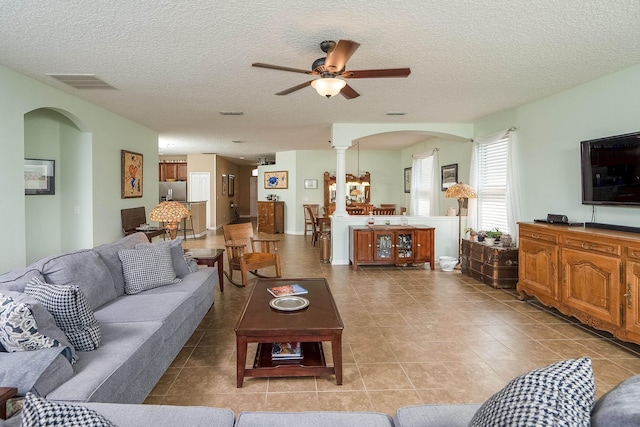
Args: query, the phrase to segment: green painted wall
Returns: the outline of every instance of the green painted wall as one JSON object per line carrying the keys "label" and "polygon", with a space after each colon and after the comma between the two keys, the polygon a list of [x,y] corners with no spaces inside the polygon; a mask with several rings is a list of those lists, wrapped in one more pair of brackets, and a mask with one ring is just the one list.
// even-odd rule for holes
{"label": "green painted wall", "polygon": [[[0,272],[24,266],[40,253],[27,254],[36,239],[54,253],[105,243],[121,237],[120,209],[145,205],[148,213],[157,203],[158,187],[158,153],[156,132],[87,102],[0,66],[0,150],[0,178],[3,184],[3,202],[0,206],[0,222],[8,226],[3,231],[4,245],[0,245]],[[28,156],[43,158],[59,158],[55,168],[62,181],[57,181],[56,196],[27,201],[24,194],[23,171],[23,159]],[[122,148],[144,154],[143,198],[121,199],[120,178]],[[45,114],[33,115],[34,129],[29,129],[30,118],[25,119],[26,114],[43,108],[56,111],[68,119]],[[87,164],[78,165],[74,159],[84,159],[88,151],[90,155]],[[73,194],[66,194],[65,190],[75,181]],[[79,179],[74,173],[87,170]],[[46,218],[33,211],[47,212]],[[25,135],[31,142],[25,145]]]}

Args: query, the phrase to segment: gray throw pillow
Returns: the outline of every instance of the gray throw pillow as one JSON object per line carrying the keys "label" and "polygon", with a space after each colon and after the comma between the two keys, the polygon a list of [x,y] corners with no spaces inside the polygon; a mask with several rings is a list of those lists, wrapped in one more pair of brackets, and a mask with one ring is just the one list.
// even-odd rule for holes
{"label": "gray throw pillow", "polygon": [[182,278],[192,272],[184,256],[184,251],[182,247],[182,237],[177,237],[176,239],[151,243],[140,243],[135,246],[136,249],[165,246],[169,247],[172,259],[172,262],[176,277]]}
{"label": "gray throw pillow", "polygon": [[590,423],[590,414],[595,398],[595,388],[591,360],[586,358],[563,361],[528,372],[516,378],[482,405],[474,415],[468,426],[545,426],[588,427]]}
{"label": "gray throw pillow", "polygon": [[30,307],[26,304],[14,300],[13,298],[0,294],[0,342],[5,349],[9,352],[28,351],[54,347],[60,347],[63,345],[59,341],[40,332],[36,320]]}
{"label": "gray throw pillow", "polygon": [[177,278],[173,267],[171,254],[168,246],[164,245],[162,246],[153,246],[137,249],[125,249],[118,251],[118,255],[121,259],[125,281],[125,292],[128,294],[136,294],[143,291],[166,285],[178,283],[182,280]]}
{"label": "gray throw pillow", "polygon": [[79,351],[91,351],[98,348],[101,338],[101,329],[82,291],[75,285],[55,285],[45,283],[34,277],[31,282],[25,287],[25,292],[37,300],[52,314],[57,324],[63,331],[74,348]]}
{"label": "gray throw pillow", "polygon": [[591,422],[591,427],[617,427],[636,426],[640,425],[640,407],[639,403],[640,395],[640,375],[636,375],[622,382],[602,396],[596,403],[592,411]]}
{"label": "gray throw pillow", "polygon": [[26,393],[22,414],[22,426],[62,426],[103,427],[115,427],[115,425],[103,416],[95,411],[82,406],[52,401],[38,397],[32,393]]}

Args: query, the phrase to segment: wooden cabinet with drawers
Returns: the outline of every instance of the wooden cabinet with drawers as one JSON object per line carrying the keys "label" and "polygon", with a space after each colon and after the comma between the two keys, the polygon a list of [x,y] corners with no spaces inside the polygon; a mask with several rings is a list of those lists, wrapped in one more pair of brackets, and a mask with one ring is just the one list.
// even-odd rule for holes
{"label": "wooden cabinet with drawers", "polygon": [[284,202],[278,201],[265,201],[267,202],[258,201],[258,218],[257,225],[258,232],[262,232],[270,234],[284,233],[284,219],[285,207]]}
{"label": "wooden cabinet with drawers", "polygon": [[534,296],[546,305],[555,307],[564,314],[572,316],[594,328],[608,331],[622,340],[640,343],[640,234],[605,229],[522,223],[520,227],[520,270],[517,288],[522,298],[528,295]]}
{"label": "wooden cabinet with drawers", "polygon": [[432,270],[434,266],[434,228],[425,226],[350,226],[350,261],[354,270],[361,264],[408,264],[429,263]]}

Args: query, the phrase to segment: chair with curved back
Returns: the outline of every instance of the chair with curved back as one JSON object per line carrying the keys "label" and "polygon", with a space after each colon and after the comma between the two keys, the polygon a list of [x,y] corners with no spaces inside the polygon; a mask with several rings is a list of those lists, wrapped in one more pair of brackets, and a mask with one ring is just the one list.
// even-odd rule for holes
{"label": "chair with curved back", "polygon": [[[305,221],[304,226],[304,235],[306,240],[307,231],[311,225],[311,230],[309,230],[313,233],[313,229],[314,219],[311,218],[307,209],[308,206],[317,218],[319,214],[319,204],[303,204],[304,216]],[[312,243],[313,241],[313,235],[312,233]]]}
{"label": "chair with curved back", "polygon": [[[248,271],[258,277],[266,277],[256,273],[258,269],[275,266],[275,277],[281,277],[280,255],[277,251],[277,239],[258,239],[254,238],[252,223],[248,223],[232,224],[223,226],[223,231],[229,267],[229,272],[224,272],[229,281],[236,286],[243,287],[248,284]],[[242,279],[241,285],[233,280],[233,271],[240,270]]]}
{"label": "chair with curved back", "polygon": [[360,207],[347,207],[346,209],[349,215],[365,215],[364,208]]}
{"label": "chair with curved back", "polygon": [[378,208],[374,208],[372,212],[374,216],[377,215],[396,215],[396,211],[395,207],[391,208],[385,208],[382,207]]}

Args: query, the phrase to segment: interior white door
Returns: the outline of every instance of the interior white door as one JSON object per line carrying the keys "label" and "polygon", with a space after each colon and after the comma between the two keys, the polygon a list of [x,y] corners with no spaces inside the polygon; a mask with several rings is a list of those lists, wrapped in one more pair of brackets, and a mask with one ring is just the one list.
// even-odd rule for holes
{"label": "interior white door", "polygon": [[[205,201],[210,202],[210,172],[191,172],[189,175],[189,183],[190,187],[189,189],[190,201]],[[211,216],[210,207],[211,209],[210,203],[207,203],[206,210],[206,219],[207,229],[211,228],[211,221],[210,223]]]}

